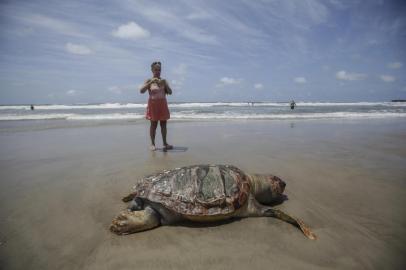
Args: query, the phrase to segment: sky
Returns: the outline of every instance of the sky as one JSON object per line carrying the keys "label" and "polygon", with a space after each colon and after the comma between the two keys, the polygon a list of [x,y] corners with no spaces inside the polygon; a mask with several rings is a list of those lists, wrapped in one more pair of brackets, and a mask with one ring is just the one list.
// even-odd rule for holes
{"label": "sky", "polygon": [[265,101],[318,101],[341,102],[366,101],[388,101],[394,99],[406,99],[406,1],[372,0],[227,0],[223,1],[167,0],[158,1],[148,0],[54,1],[28,0],[8,1],[0,0],[0,104],[31,104],[121,103],[146,102],[149,94],[140,94],[138,88],[147,79],[151,77],[150,64],[155,61],[162,61],[162,77],[167,79],[173,90],[173,95],[168,98],[170,102]]}

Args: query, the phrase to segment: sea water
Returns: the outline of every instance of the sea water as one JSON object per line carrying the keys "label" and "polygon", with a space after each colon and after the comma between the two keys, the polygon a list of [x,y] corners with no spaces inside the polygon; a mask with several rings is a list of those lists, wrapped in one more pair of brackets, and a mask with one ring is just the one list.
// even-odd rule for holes
{"label": "sea water", "polygon": [[[296,107],[292,110],[289,103],[283,102],[215,102],[211,103],[197,102],[181,103],[177,102],[173,102],[168,104],[171,114],[171,119],[180,120],[193,120],[198,119],[207,120],[226,119],[224,120],[243,119],[278,120],[307,119],[352,119],[375,118],[385,118],[406,117],[406,102],[356,102],[348,103],[326,102],[296,102]],[[60,120],[73,121],[88,120],[92,121],[115,120],[135,120],[145,118],[145,114],[146,104],[140,103],[104,103],[100,104],[78,104],[64,105],[58,104],[38,105],[34,105],[34,110],[31,110],[30,105],[0,105],[0,121],[37,120]]]}

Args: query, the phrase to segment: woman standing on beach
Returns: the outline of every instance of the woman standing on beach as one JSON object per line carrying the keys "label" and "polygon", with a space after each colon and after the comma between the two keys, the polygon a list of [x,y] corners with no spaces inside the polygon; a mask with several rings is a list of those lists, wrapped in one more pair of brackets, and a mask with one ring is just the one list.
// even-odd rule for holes
{"label": "woman standing on beach", "polygon": [[171,95],[172,91],[168,84],[166,80],[160,77],[161,69],[161,62],[153,62],[151,65],[151,70],[153,74],[153,78],[146,80],[142,87],[141,86],[140,91],[143,95],[148,89],[149,95],[148,103],[146,111],[146,119],[150,120],[150,132],[151,144],[150,148],[152,152],[156,150],[155,144],[155,140],[156,130],[158,125],[158,121],[160,122],[161,132],[164,147],[163,150],[165,151],[173,148],[173,146],[167,143],[166,139],[167,131],[167,121],[170,117],[169,109],[167,104],[166,95]]}

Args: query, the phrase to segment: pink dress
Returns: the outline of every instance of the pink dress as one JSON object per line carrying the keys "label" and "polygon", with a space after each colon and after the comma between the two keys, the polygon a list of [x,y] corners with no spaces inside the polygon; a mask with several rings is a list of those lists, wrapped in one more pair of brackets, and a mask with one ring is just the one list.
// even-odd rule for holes
{"label": "pink dress", "polygon": [[148,90],[149,94],[149,98],[147,107],[146,112],[146,119],[154,121],[165,121],[169,119],[170,115],[167,103],[165,92],[165,86],[162,82],[161,84],[153,83]]}

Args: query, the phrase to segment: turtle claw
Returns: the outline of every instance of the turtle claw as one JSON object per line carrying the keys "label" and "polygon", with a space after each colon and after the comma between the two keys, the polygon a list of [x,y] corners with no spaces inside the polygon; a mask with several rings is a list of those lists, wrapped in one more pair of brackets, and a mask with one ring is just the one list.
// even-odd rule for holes
{"label": "turtle claw", "polygon": [[118,226],[123,226],[127,223],[125,221],[113,220],[112,223],[113,225]]}
{"label": "turtle claw", "polygon": [[304,224],[304,222],[299,219],[296,219],[297,223],[298,223],[299,227],[303,233],[306,237],[312,240],[316,240],[317,238],[317,236],[312,232],[308,226]]}
{"label": "turtle claw", "polygon": [[126,212],[121,212],[117,217],[118,220],[122,220],[127,218]]}
{"label": "turtle claw", "polygon": [[310,232],[308,235],[306,234],[307,237],[312,240],[316,240],[317,238],[317,237],[314,233]]}

